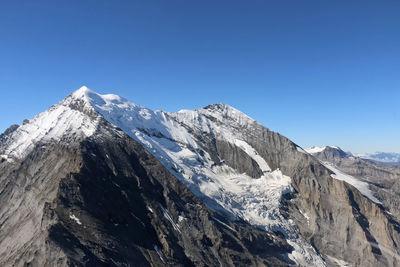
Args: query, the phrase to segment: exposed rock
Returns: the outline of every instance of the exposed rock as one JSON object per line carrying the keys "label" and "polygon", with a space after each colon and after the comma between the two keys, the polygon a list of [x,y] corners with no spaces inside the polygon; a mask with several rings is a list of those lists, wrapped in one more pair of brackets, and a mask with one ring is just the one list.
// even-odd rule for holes
{"label": "exposed rock", "polygon": [[370,188],[376,197],[381,201],[383,206],[394,216],[395,220],[400,221],[400,167],[395,165],[390,165],[356,157],[343,155],[339,153],[335,153],[336,156],[326,156],[328,152],[324,153],[313,153],[312,155],[324,162],[329,162],[335,165],[338,169],[363,181],[368,182]]}
{"label": "exposed rock", "polygon": [[93,136],[71,143],[69,139],[39,144],[24,158],[18,161],[0,165],[1,203],[8,203],[0,207],[0,266],[6,266],[169,266],[287,266],[291,262],[283,256],[290,252],[291,248],[281,236],[258,229],[245,222],[230,222],[211,211],[137,142],[102,121]]}
{"label": "exposed rock", "polygon": [[[304,151],[288,139],[268,129],[231,107],[222,104],[210,105],[203,109],[175,113],[155,112],[113,95],[101,96],[84,87],[19,128],[8,132],[0,145],[0,154],[5,160],[0,163],[0,213],[0,266],[247,266],[323,265],[322,257],[328,266],[344,265],[359,266],[399,266],[400,224],[382,206],[372,201],[346,182],[335,179],[333,173],[317,159]],[[327,159],[337,162],[352,160],[350,154],[332,151],[322,155]],[[387,169],[368,169],[358,166],[348,168],[355,173],[367,172],[378,175]],[[399,188],[390,172],[384,176],[392,188]]]}

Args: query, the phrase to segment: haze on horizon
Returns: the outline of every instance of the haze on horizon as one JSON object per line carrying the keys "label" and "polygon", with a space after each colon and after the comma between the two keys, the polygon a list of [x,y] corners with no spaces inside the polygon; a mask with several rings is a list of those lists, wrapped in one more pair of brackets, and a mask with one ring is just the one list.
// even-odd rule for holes
{"label": "haze on horizon", "polygon": [[193,2],[177,1],[145,1],[132,3],[103,1],[57,1],[6,1],[2,2],[0,10],[0,75],[1,111],[0,133],[13,123],[21,124],[23,119],[33,117],[84,85],[99,93],[113,93],[150,108],[170,111],[199,108],[214,103],[226,103],[240,110],[269,128],[286,136],[303,147],[336,145],[347,151],[358,153],[379,151],[400,152],[400,49],[399,20],[400,2],[390,1],[360,1],[356,2],[338,1],[330,3],[318,1],[256,1],[252,2],[212,1]]}

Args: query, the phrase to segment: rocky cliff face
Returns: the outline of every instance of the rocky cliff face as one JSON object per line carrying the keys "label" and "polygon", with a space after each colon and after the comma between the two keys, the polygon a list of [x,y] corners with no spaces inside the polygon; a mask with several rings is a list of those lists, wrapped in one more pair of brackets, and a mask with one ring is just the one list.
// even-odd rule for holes
{"label": "rocky cliff face", "polygon": [[114,95],[99,95],[83,87],[58,104],[18,128],[3,135],[0,141],[0,153],[4,161],[0,164],[0,200],[7,205],[0,206],[0,265],[30,266],[102,266],[192,266],[341,266],[348,264],[355,266],[399,266],[400,225],[370,195],[341,180],[340,173],[331,170],[285,137],[271,131],[232,107],[220,104],[211,105],[199,110],[171,113],[160,111],[155,112]]}
{"label": "rocky cliff face", "polygon": [[[340,170],[366,183],[373,193],[379,200],[388,212],[392,214],[397,221],[400,221],[400,166],[390,165],[356,157],[348,154],[343,155],[340,148],[333,149],[332,146],[330,150],[335,150],[337,151],[332,153],[323,151],[311,154],[323,162],[327,162],[333,165]],[[327,154],[331,155],[335,154],[337,156],[326,156]]]}
{"label": "rocky cliff face", "polygon": [[[17,146],[13,146],[23,134],[24,128],[33,127],[28,125],[17,132],[8,132],[1,144],[1,152],[10,155],[0,165],[1,204],[0,215],[1,232],[0,237],[0,266],[215,266],[285,266],[293,264],[286,256],[292,250],[283,237],[272,232],[266,232],[243,221],[231,222],[210,210],[137,142],[101,118],[96,118],[95,129],[87,136],[77,129],[68,133],[53,134],[53,139],[48,139],[48,134],[33,136],[36,144],[27,146],[26,151],[19,151]],[[77,112],[82,116],[94,118],[94,114],[81,102],[72,102],[68,99],[52,109],[64,109],[64,115]],[[35,118],[30,124],[49,117],[47,113]]]}

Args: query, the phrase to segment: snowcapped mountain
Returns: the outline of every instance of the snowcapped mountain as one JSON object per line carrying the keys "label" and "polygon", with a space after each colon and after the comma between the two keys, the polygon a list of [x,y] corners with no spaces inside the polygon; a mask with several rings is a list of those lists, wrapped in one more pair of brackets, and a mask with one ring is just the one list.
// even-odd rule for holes
{"label": "snowcapped mountain", "polygon": [[[290,177],[284,176],[278,168],[272,171],[268,164],[246,140],[243,129],[251,130],[257,123],[247,116],[230,106],[221,104],[213,105],[193,111],[185,110],[175,113],[169,113],[162,111],[152,111],[115,95],[99,95],[87,89],[81,89],[72,96],[79,98],[83,97],[108,121],[122,129],[126,133],[138,141],[150,152],[210,208],[227,216],[232,220],[243,219],[252,224],[267,230],[281,229],[288,238],[288,243],[296,249],[288,256],[299,263],[304,264],[323,265],[322,261],[316,252],[299,234],[295,229],[293,224],[281,215],[279,209],[282,195],[293,190],[290,184]],[[210,150],[199,138],[208,138],[210,142],[216,142]]]}
{"label": "snowcapped mountain", "polygon": [[313,146],[315,147],[307,148],[306,147],[305,151],[313,155],[323,155],[326,159],[331,158],[331,159],[336,158],[346,158],[354,156],[349,152],[344,152],[340,147],[336,146],[331,146],[319,147]]}
{"label": "snowcapped mountain", "polygon": [[83,87],[20,127],[12,127],[0,137],[0,201],[8,204],[0,208],[0,223],[2,230],[0,237],[0,264],[22,266],[27,263],[41,265],[51,264],[58,260],[61,266],[73,264],[93,265],[110,264],[118,266],[148,265],[217,266],[285,266],[289,265],[310,266],[330,266],[350,264],[354,266],[397,266],[400,238],[396,219],[386,212],[368,189],[355,183],[334,167],[322,164],[308,153],[319,153],[327,158],[352,157],[336,147],[315,148],[305,151],[286,138],[268,129],[234,108],[223,104],[216,104],[192,111],[184,110],[177,112],[153,111],[116,95],[101,95]]}
{"label": "snowcapped mountain", "polygon": [[379,152],[375,152],[373,153],[359,153],[355,155],[358,156],[358,157],[375,161],[379,162],[390,163],[400,163],[400,153],[395,153]]}

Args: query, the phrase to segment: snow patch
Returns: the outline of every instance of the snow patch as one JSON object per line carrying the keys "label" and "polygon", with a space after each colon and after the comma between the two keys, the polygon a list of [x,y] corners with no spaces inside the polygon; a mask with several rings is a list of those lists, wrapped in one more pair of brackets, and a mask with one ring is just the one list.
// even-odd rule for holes
{"label": "snow patch", "polygon": [[154,249],[163,263],[165,263],[165,261],[162,255],[162,253],[159,249],[157,245],[152,246],[154,247]]}
{"label": "snow patch", "polygon": [[322,147],[321,147],[313,146],[315,147],[307,148],[306,147],[305,151],[311,154],[313,154],[321,152],[325,150],[326,148],[326,146]]}
{"label": "snow patch", "polygon": [[152,213],[154,213],[152,208],[148,206],[146,206],[147,210],[148,210]]}
{"label": "snow patch", "polygon": [[77,224],[82,225],[82,224],[79,218],[78,218],[73,214],[72,213],[69,217],[77,223]]}
{"label": "snow patch", "polygon": [[174,222],[167,209],[165,209],[159,202],[159,205],[162,211],[164,216],[172,225],[174,229],[175,230],[180,233],[181,233],[181,231],[178,225]]}
{"label": "snow patch", "polygon": [[232,231],[237,232],[237,231],[225,223],[214,217],[211,218],[220,224],[224,226]]}
{"label": "snow patch", "polygon": [[306,218],[308,226],[309,224],[310,220],[309,222],[310,218],[307,213],[302,211],[299,209],[299,212]]}
{"label": "snow patch", "polygon": [[239,147],[244,151],[259,165],[260,169],[264,172],[270,172],[271,170],[266,161],[258,154],[256,150],[247,143],[246,142],[241,140],[235,139],[234,142],[235,145]]}
{"label": "snow patch", "polygon": [[365,196],[374,202],[378,204],[382,204],[381,203],[376,197],[374,197],[372,192],[369,188],[369,184],[365,182],[358,179],[339,170],[332,164],[328,162],[323,162],[324,165],[329,169],[335,173],[330,176],[336,179],[344,181],[352,185],[356,188]]}

